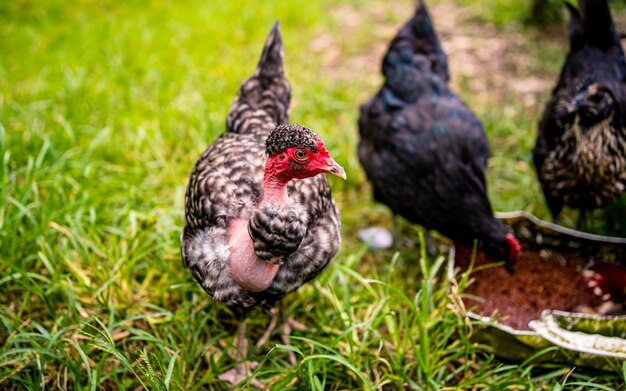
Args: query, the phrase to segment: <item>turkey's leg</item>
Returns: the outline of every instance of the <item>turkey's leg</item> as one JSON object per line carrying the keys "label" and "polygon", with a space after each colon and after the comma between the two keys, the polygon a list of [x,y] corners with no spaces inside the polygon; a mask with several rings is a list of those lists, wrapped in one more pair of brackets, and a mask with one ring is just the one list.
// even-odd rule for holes
{"label": "turkey's leg", "polygon": [[[291,344],[288,336],[291,334],[292,329],[304,330],[307,328],[300,323],[289,317],[279,325],[278,324],[279,320],[284,312],[280,303],[278,308],[275,307],[271,309],[272,317],[268,326],[261,338],[257,341],[256,348],[258,349],[265,345],[271,336],[277,331],[279,332],[283,344],[287,345]],[[287,352],[291,366],[295,366],[297,362],[294,352],[289,350]]]}
{"label": "turkey's leg", "polygon": [[[289,317],[289,318],[284,321],[280,326],[281,330],[280,336],[283,344],[290,346],[291,344],[289,337],[291,333],[292,329],[304,330],[307,328],[302,324]],[[297,362],[294,352],[288,350],[288,355],[291,366],[296,366]]]}
{"label": "turkey's leg", "polygon": [[[233,368],[219,375],[218,378],[223,381],[227,382],[234,386],[247,379],[251,374],[251,372],[259,363],[247,360],[248,350],[248,342],[246,336],[247,320],[242,320],[240,323],[235,341],[236,351],[235,357],[238,362]],[[263,388],[263,384],[259,381],[254,379],[249,382],[252,387]]]}
{"label": "turkey's leg", "polygon": [[271,316],[270,322],[267,327],[262,336],[260,337],[255,346],[256,349],[259,349],[266,344],[266,343],[275,330],[278,323],[279,315],[279,309],[275,307],[270,310]]}

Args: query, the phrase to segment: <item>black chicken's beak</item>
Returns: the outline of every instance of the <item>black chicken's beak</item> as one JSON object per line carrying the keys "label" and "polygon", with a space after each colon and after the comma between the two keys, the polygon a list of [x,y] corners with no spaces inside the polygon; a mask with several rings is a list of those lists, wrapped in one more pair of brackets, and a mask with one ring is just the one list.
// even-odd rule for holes
{"label": "black chicken's beak", "polygon": [[337,163],[333,160],[332,162],[333,164],[329,166],[327,172],[334,175],[339,177],[345,180],[347,179],[347,176],[344,169]]}

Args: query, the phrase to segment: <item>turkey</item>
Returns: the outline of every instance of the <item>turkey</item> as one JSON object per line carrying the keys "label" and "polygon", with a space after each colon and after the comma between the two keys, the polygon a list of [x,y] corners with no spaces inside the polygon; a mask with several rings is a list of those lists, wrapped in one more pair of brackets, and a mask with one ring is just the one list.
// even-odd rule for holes
{"label": "turkey", "polygon": [[359,122],[360,141],[358,147],[360,161],[373,187],[374,198],[408,220],[439,232],[460,244],[471,246],[476,238],[484,252],[496,260],[504,261],[510,273],[520,252],[520,245],[504,224],[494,217],[487,193],[485,174],[489,146],[480,121],[466,105],[447,88],[448,74],[447,58],[442,49],[423,0],[418,6],[415,14],[400,30],[391,43],[382,63],[382,70],[386,80],[377,95],[361,106]]}
{"label": "turkey", "polygon": [[536,143],[533,153],[534,165],[549,209],[555,223],[559,223],[564,205],[581,210],[576,225],[578,229],[584,228],[586,212],[591,209],[605,206],[618,197],[626,185],[626,98],[625,94],[626,62],[611,16],[607,0],[580,0],[578,9],[566,2],[570,14],[569,35],[570,48],[558,81],[539,123]]}
{"label": "turkey", "polygon": [[339,249],[341,238],[339,217],[327,179],[320,173],[329,173],[346,179],[344,169],[333,160],[320,137],[304,125],[287,124],[291,87],[284,74],[281,30],[278,21],[271,30],[254,74],[242,84],[227,116],[227,131],[204,151],[192,172],[186,194],[185,224],[181,241],[183,263],[209,295],[230,307],[242,319],[237,338],[237,347],[242,354],[241,363],[219,378],[236,384],[248,376],[244,366],[247,344],[245,336],[245,316],[254,306],[268,307],[316,276],[326,267]]}

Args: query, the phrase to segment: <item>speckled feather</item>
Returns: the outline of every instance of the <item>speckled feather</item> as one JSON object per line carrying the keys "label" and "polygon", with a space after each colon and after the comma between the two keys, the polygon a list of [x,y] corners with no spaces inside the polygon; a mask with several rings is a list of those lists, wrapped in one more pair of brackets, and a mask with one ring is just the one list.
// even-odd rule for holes
{"label": "speckled feather", "polygon": [[[258,210],[257,205],[262,195],[264,166],[266,158],[266,140],[274,128],[287,122],[291,90],[282,68],[282,40],[279,26],[275,25],[268,38],[256,70],[252,76],[243,83],[228,115],[226,132],[206,149],[198,161],[191,176],[186,196],[186,224],[182,237],[182,252],[184,264],[209,294],[237,310],[244,310],[260,305],[269,305],[318,275],[327,265],[338,250],[340,242],[340,225],[337,210],[326,178],[322,175],[289,182],[287,189],[291,204],[286,208],[270,204]],[[262,292],[248,292],[235,283],[229,271],[228,224],[233,218],[251,218],[249,229],[257,256],[282,265],[270,287]],[[281,131],[294,130],[293,126],[287,126]],[[269,149],[275,151],[273,143]]]}
{"label": "speckled feather", "polygon": [[262,206],[255,211],[250,218],[249,233],[253,240],[256,254],[258,258],[264,261],[282,265],[288,257],[294,253],[300,246],[307,232],[308,218],[306,211],[300,204],[292,204],[288,207],[284,207],[275,203],[269,203]]}
{"label": "speckled feather", "polygon": [[287,125],[283,125],[277,128],[271,133],[266,142],[266,151],[269,156],[292,147],[301,147],[306,148],[314,152],[317,152],[316,142],[319,137],[311,130],[303,126],[295,124],[291,124]]}
{"label": "speckled feather", "polygon": [[387,79],[379,92],[361,107],[359,123],[360,139],[358,150],[361,163],[373,185],[375,198],[389,206],[393,212],[430,229],[434,229],[456,241],[472,244],[474,238],[482,239],[485,250],[496,256],[507,258],[508,246],[505,241],[506,228],[494,218],[487,194],[485,175],[486,163],[489,156],[489,147],[482,125],[472,111],[447,88],[448,71],[446,57],[442,50],[425,6],[422,2],[412,19],[403,27],[391,43],[383,63],[383,71]]}
{"label": "speckled feather", "polygon": [[[616,33],[606,0],[580,0],[578,10],[568,5],[571,16],[569,31],[570,49],[556,86],[539,123],[536,143],[533,153],[535,167],[548,205],[554,218],[558,217],[564,205],[586,210],[607,205],[622,193],[626,184],[626,92],[625,88],[626,74],[626,61]],[[578,111],[572,111],[573,103],[577,96],[592,92],[600,87],[610,92],[610,110],[600,110],[594,102],[588,110],[598,112],[598,118],[592,123],[586,124],[582,122]]]}

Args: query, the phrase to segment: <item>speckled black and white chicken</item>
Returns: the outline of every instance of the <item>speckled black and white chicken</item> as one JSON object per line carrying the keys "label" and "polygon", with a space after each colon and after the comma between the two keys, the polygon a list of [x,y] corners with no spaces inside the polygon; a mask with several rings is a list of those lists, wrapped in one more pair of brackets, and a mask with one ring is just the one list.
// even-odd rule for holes
{"label": "speckled black and white chicken", "polygon": [[[227,130],[202,154],[191,175],[186,195],[185,224],[182,236],[182,253],[184,264],[204,289],[216,300],[223,302],[243,317],[255,306],[269,306],[315,277],[326,267],[339,249],[341,236],[339,217],[326,177],[319,173],[330,173],[345,179],[345,172],[331,157],[320,137],[304,126],[287,123],[292,88],[284,75],[281,31],[278,21],[269,34],[254,74],[241,85],[238,96],[230,108],[227,119]],[[224,374],[223,379],[236,383],[246,376],[241,366],[234,369],[236,373]],[[245,321],[241,321],[238,342],[239,349],[245,352]]]}
{"label": "speckled black and white chicken", "polygon": [[607,205],[622,193],[626,185],[626,94],[626,61],[615,30],[607,0],[580,0],[578,9],[566,2],[570,13],[569,38],[570,48],[557,84],[546,107],[538,127],[537,141],[534,150],[534,163],[546,200],[554,221],[558,224],[560,214],[564,205],[580,209],[577,227],[583,228],[586,211]]}
{"label": "speckled black and white chicken", "polygon": [[482,249],[495,259],[505,261],[511,271],[520,250],[519,243],[506,227],[494,217],[487,193],[485,174],[487,160],[489,156],[489,146],[481,123],[471,110],[449,90],[447,56],[443,51],[424,2],[420,1],[414,16],[403,26],[392,41],[383,61],[382,70],[385,77],[384,85],[373,98],[361,106],[359,124],[360,140],[358,150],[360,161],[373,187],[374,198],[390,207],[393,213],[400,215],[412,222],[437,231],[460,244],[471,245],[477,238]]}

